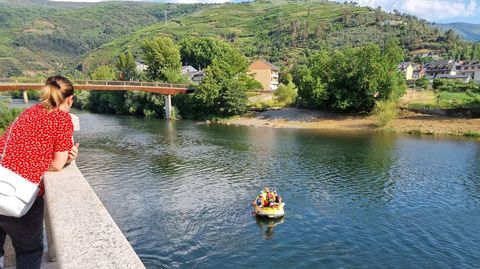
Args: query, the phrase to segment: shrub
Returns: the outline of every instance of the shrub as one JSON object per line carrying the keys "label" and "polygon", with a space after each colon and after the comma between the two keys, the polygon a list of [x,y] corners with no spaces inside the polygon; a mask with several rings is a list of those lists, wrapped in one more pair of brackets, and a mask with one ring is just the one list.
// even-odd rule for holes
{"label": "shrub", "polygon": [[469,91],[475,93],[479,93],[480,91],[480,85],[473,81],[468,82],[470,83],[465,83],[461,81],[457,80],[449,79],[434,79],[432,86],[435,91],[444,92],[465,92]]}
{"label": "shrub", "polygon": [[428,79],[427,79],[424,77],[417,79],[415,83],[415,86],[424,90],[428,90],[429,83]]}
{"label": "shrub", "polygon": [[396,102],[390,100],[387,100],[383,101],[378,101],[375,105],[372,113],[376,119],[376,124],[378,127],[382,127],[386,126],[395,118],[398,113],[397,105]]}
{"label": "shrub", "polygon": [[16,108],[11,108],[7,100],[1,100],[0,103],[0,131],[2,134],[5,130],[14,119],[20,114],[21,110],[22,109]]}
{"label": "shrub", "polygon": [[297,90],[295,86],[292,82],[291,82],[286,85],[282,84],[280,84],[280,85],[274,93],[274,95],[276,99],[279,103],[283,103],[286,107],[287,106],[293,103],[294,103],[297,97]]}

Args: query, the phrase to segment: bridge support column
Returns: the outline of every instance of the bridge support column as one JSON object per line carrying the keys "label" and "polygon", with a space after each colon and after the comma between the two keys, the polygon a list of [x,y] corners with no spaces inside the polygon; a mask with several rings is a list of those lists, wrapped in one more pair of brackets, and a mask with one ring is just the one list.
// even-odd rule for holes
{"label": "bridge support column", "polygon": [[28,94],[27,91],[23,91],[23,97],[24,103],[28,103],[29,102],[28,98]]}
{"label": "bridge support column", "polygon": [[171,119],[172,110],[171,101],[171,95],[166,95],[164,96],[165,100],[165,113],[166,111],[165,119]]}

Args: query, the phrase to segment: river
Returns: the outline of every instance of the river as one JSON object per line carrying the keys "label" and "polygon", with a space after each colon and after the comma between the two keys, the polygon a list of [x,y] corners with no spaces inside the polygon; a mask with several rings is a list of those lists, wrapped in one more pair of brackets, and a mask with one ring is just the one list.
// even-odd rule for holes
{"label": "river", "polygon": [[[480,141],[471,139],[446,137],[442,138],[372,133],[343,133],[212,125],[205,125],[190,121],[167,122],[163,120],[99,114],[77,111],[82,129],[75,134],[75,140],[80,143],[79,167],[147,268],[363,268],[479,268],[480,257]],[[251,202],[264,185],[276,188],[286,203],[286,217],[279,221],[258,220],[252,215]]]}

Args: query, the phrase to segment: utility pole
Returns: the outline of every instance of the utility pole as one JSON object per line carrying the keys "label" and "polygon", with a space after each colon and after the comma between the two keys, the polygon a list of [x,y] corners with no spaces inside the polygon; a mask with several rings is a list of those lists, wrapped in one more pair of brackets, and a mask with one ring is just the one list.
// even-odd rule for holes
{"label": "utility pole", "polygon": [[165,24],[169,23],[168,22],[168,16],[166,8],[164,11],[164,16]]}

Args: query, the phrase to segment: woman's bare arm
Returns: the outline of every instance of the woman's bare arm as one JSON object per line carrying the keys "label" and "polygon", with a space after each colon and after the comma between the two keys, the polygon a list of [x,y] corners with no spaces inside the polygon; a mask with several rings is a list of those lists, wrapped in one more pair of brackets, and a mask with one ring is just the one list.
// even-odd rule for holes
{"label": "woman's bare arm", "polygon": [[56,171],[61,171],[67,162],[69,155],[69,151],[65,151],[61,152],[55,152],[54,154],[54,158],[48,170],[49,171],[58,172]]}

